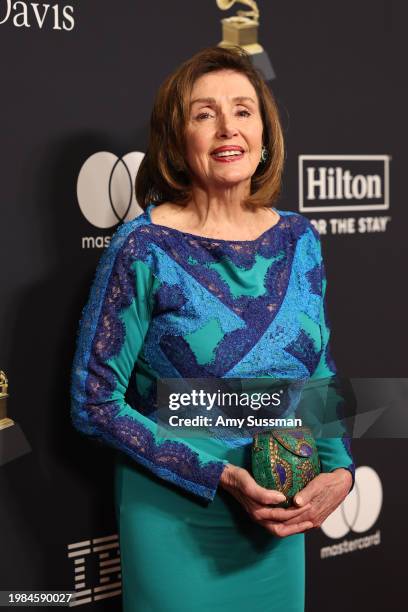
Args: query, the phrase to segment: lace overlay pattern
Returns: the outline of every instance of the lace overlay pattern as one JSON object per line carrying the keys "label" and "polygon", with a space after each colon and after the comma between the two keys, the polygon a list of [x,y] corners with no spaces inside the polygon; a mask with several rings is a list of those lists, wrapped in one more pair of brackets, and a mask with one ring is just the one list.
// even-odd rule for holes
{"label": "lace overlay pattern", "polygon": [[[223,469],[227,461],[202,451],[199,445],[176,440],[158,440],[155,431],[155,386],[159,378],[186,377],[249,377],[306,378],[310,376],[330,376],[336,372],[329,348],[329,330],[324,296],[326,281],[318,234],[307,219],[297,213],[278,211],[281,217],[278,224],[253,241],[228,241],[203,238],[151,223],[149,210],[118,229],[100,260],[87,304],[82,313],[72,374],[72,420],[78,429],[124,452],[157,475],[207,500],[213,499]],[[349,439],[342,439],[348,469],[354,469]]]}
{"label": "lace overlay pattern", "polygon": [[[85,433],[93,435],[114,447],[125,452],[160,476],[206,499],[212,499],[225,463],[221,461],[201,460],[198,452],[184,443],[171,440],[166,440],[160,443],[156,441],[152,423],[123,401],[113,402],[111,397],[118,387],[117,370],[110,365],[120,356],[128,331],[121,315],[138,297],[136,293],[135,260],[151,263],[144,247],[145,243],[137,239],[128,223],[116,233],[112,240],[112,247],[104,254],[97,271],[89,301],[84,311],[81,323],[72,381],[72,415],[75,426]],[[146,296],[140,296],[140,300],[149,301]]]}

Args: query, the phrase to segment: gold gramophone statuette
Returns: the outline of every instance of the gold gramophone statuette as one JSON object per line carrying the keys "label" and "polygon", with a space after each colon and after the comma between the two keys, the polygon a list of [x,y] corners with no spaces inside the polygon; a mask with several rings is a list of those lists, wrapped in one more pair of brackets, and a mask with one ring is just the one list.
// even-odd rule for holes
{"label": "gold gramophone statuette", "polygon": [[241,47],[250,55],[263,53],[263,48],[258,42],[259,10],[255,0],[216,0],[217,6],[222,10],[228,10],[234,4],[238,2],[251,8],[245,11],[239,10],[236,15],[222,19],[223,39],[218,45],[222,47],[227,47],[237,45]]}
{"label": "gold gramophone statuette", "polygon": [[4,429],[13,425],[14,425],[14,421],[7,417],[7,398],[9,397],[8,390],[8,383],[7,378],[4,371],[0,370],[0,430]]}

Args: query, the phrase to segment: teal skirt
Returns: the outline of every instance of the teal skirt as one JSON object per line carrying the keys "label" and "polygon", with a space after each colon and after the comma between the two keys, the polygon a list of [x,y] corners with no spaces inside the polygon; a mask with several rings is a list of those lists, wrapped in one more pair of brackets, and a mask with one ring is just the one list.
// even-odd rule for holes
{"label": "teal skirt", "polygon": [[[120,542],[123,612],[304,612],[305,588],[305,549],[304,534],[296,534],[282,538],[273,535],[253,521],[234,497],[219,487],[213,501],[208,503],[157,477],[122,453],[117,453],[115,465],[115,506]],[[233,464],[248,467],[247,448],[229,450],[224,456]]]}

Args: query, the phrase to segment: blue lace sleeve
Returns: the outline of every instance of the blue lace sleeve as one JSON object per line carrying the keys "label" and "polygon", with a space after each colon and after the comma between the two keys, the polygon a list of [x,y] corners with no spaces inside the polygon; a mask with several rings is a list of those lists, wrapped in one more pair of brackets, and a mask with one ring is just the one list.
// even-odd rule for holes
{"label": "blue lace sleeve", "polygon": [[156,433],[158,428],[155,422],[125,402],[125,395],[131,375],[148,329],[151,315],[150,297],[153,277],[151,270],[143,259],[138,257],[137,242],[133,230],[133,221],[121,226],[114,235],[109,246],[103,254],[98,265],[87,304],[83,310],[78,332],[77,343],[71,378],[71,416],[73,424],[78,430],[125,453],[160,477],[177,485],[207,500],[214,498],[221,474],[227,462],[195,448],[188,443],[172,439],[159,438]]}
{"label": "blue lace sleeve", "polygon": [[[316,246],[317,264],[319,272],[321,290],[320,325],[322,345],[320,358],[316,368],[310,379],[329,379],[336,376],[337,370],[335,363],[331,354],[330,343],[330,325],[327,310],[326,293],[327,281],[322,253],[320,237],[315,229],[313,231],[316,241]],[[316,443],[322,463],[322,472],[330,472],[341,467],[349,470],[352,476],[352,483],[349,494],[353,488],[355,481],[355,466],[351,450],[351,439],[345,432],[342,437],[322,438],[317,439]],[[342,401],[340,397],[338,405],[340,413]],[[338,413],[340,419],[342,415]]]}

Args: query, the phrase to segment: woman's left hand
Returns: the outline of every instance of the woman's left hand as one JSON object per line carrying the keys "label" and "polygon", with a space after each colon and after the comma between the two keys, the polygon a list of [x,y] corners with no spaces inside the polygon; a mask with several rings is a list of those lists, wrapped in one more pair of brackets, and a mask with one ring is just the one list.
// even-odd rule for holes
{"label": "woman's left hand", "polygon": [[[349,470],[342,468],[337,468],[333,472],[327,473],[320,473],[314,478],[300,491],[294,496],[294,503],[295,507],[301,507],[310,502],[312,506],[302,514],[302,521],[308,521],[312,522],[314,528],[318,528],[325,520],[340,504],[345,498],[350,490],[352,482],[352,476]],[[299,517],[295,517],[283,522],[284,525],[290,525],[299,521]]]}

